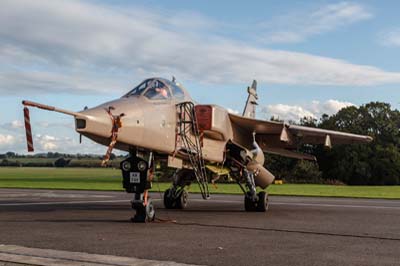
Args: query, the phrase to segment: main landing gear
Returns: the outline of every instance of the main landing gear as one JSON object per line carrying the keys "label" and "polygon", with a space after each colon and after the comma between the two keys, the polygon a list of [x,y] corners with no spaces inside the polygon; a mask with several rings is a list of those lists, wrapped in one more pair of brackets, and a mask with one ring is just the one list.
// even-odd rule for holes
{"label": "main landing gear", "polygon": [[136,153],[131,153],[132,156],[128,158],[121,162],[121,167],[123,178],[123,186],[128,193],[134,193],[131,202],[132,209],[136,211],[135,215],[131,219],[132,222],[141,222],[141,223],[154,221],[155,217],[155,209],[152,201],[148,194],[148,190],[151,188],[154,169],[154,159],[151,152],[149,155],[148,161],[136,156]]}
{"label": "main landing gear", "polygon": [[176,172],[173,177],[173,182],[172,187],[167,189],[164,193],[164,205],[166,209],[185,209],[188,203],[188,198],[189,194],[185,189],[185,187],[190,185],[193,180],[195,180],[195,176],[193,171],[185,169],[181,169]]}
{"label": "main landing gear", "polygon": [[255,212],[253,211],[262,212],[266,212],[268,209],[269,205],[268,200],[268,196],[267,192],[263,191],[262,191],[258,193],[255,200],[249,195],[247,194],[245,195],[244,200],[245,210],[249,212]]}
{"label": "main landing gear", "polygon": [[188,201],[188,193],[187,191],[183,189],[177,190],[173,188],[168,188],[164,193],[164,205],[166,209],[185,209],[187,205]]}
{"label": "main landing gear", "polygon": [[257,194],[256,192],[256,188],[254,180],[254,176],[258,173],[253,173],[247,170],[248,169],[243,169],[243,174],[246,180],[246,186],[248,190],[247,192],[239,183],[245,195],[244,196],[244,200],[245,210],[248,212],[255,212],[253,211],[261,212],[265,212],[268,210],[269,206],[268,198],[268,194],[266,191],[262,191]]}

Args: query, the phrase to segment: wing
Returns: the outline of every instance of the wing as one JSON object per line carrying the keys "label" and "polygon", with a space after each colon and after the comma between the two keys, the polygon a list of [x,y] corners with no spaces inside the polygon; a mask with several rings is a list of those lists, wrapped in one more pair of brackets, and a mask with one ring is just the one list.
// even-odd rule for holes
{"label": "wing", "polygon": [[372,141],[371,136],[360,135],[336,131],[286,124],[282,122],[265,121],[229,114],[234,133],[233,141],[243,146],[247,147],[250,143],[246,140],[254,131],[256,134],[256,139],[261,149],[265,152],[295,158],[313,160],[316,158],[307,154],[302,154],[294,151],[300,144],[323,144],[327,147],[331,147],[333,145],[343,144],[368,143]]}

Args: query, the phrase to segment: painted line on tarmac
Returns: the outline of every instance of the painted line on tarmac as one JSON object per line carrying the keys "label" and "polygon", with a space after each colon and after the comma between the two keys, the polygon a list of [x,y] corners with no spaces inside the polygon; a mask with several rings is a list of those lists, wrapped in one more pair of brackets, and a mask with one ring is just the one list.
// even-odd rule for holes
{"label": "painted line on tarmac", "polygon": [[[400,210],[400,206],[388,206],[366,205],[356,205],[336,204],[314,203],[297,203],[275,202],[270,202],[270,205],[280,205],[295,206],[318,207],[322,207],[345,208],[354,208],[381,209],[385,209]],[[126,200],[110,200],[88,201],[69,201],[47,202],[38,202],[16,203],[0,203],[0,206],[31,206],[38,205],[59,205],[80,204],[103,203],[113,203],[130,202],[127,198]],[[226,203],[229,204],[234,203],[238,203],[241,201],[225,200],[211,200],[210,202]],[[199,202],[206,202],[201,199],[193,199],[190,201]],[[161,199],[153,199],[153,201],[161,201]]]}
{"label": "painted line on tarmac", "polygon": [[237,229],[241,230],[262,231],[268,231],[286,233],[295,233],[302,234],[319,235],[326,236],[343,237],[360,238],[364,239],[381,240],[396,241],[400,241],[400,238],[371,235],[364,235],[350,234],[338,233],[324,232],[316,231],[298,230],[288,229],[274,228],[270,228],[262,227],[264,228],[257,227],[239,226],[223,224],[205,224],[193,222],[177,222],[176,225],[190,226],[209,227],[216,228]]}
{"label": "painted line on tarmac", "polygon": [[0,197],[9,198],[33,197],[50,198],[110,198],[115,196],[109,195],[102,195],[92,194],[94,195],[88,194],[82,194],[62,193],[12,193],[6,193],[8,194],[3,193],[5,194],[0,194]]}
{"label": "painted line on tarmac", "polygon": [[38,202],[18,203],[1,203],[0,206],[21,206],[40,205],[58,205],[77,204],[97,203],[112,203],[125,202],[129,202],[129,200],[103,200],[99,201],[69,201],[49,202]]}
{"label": "painted line on tarmac", "polygon": [[[385,209],[391,209],[400,210],[400,206],[387,206],[367,205],[356,205],[336,204],[315,203],[296,203],[276,202],[271,202],[268,204],[273,205],[279,205],[298,206],[319,207],[334,207],[355,208],[364,208]],[[242,201],[222,200],[214,200],[214,202],[223,203],[237,203]],[[204,202],[204,200],[198,199],[194,199],[190,200],[188,201]]]}
{"label": "painted line on tarmac", "polygon": [[366,205],[356,205],[336,204],[330,204],[320,203],[322,204],[316,203],[284,203],[274,202],[270,202],[271,205],[280,205],[299,206],[318,207],[334,207],[353,208],[366,208],[371,209],[369,208],[378,209],[391,209],[400,210],[400,206],[386,206]]}

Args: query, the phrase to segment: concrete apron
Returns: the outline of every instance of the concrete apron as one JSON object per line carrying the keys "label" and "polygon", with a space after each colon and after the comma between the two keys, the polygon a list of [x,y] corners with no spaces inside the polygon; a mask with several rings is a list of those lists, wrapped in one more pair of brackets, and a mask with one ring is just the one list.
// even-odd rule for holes
{"label": "concrete apron", "polygon": [[0,245],[0,266],[29,265],[52,266],[56,265],[65,266],[74,266],[78,265],[83,266],[126,266],[130,265],[141,266],[188,266],[191,264],[185,264],[173,262],[142,259],[127,257],[123,257],[107,255],[93,254],[46,249],[30,248],[20,246],[8,245]]}

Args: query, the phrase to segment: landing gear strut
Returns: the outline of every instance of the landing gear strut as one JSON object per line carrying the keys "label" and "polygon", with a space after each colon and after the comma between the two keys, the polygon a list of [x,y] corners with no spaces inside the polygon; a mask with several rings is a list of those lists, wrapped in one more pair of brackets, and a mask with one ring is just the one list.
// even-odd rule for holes
{"label": "landing gear strut", "polygon": [[195,179],[194,173],[189,170],[179,170],[174,174],[172,187],[167,189],[164,193],[164,205],[166,209],[185,209],[188,203],[188,197],[189,195],[185,188],[187,186]]}
{"label": "landing gear strut", "polygon": [[[249,212],[254,211],[261,212],[265,212],[267,211],[269,206],[268,197],[268,193],[264,191],[262,191],[257,194],[256,192],[256,188],[255,184],[254,177],[257,173],[253,173],[247,170],[248,169],[243,169],[244,176],[246,179],[246,185],[248,189],[248,192],[245,192],[244,200],[245,210]],[[245,191],[243,188],[242,189]]]}
{"label": "landing gear strut", "polygon": [[136,156],[136,153],[131,153],[132,156],[128,158],[121,162],[121,167],[123,178],[123,186],[128,193],[134,193],[131,202],[132,209],[136,211],[135,215],[131,219],[132,222],[149,222],[154,221],[155,217],[155,209],[153,203],[151,199],[148,195],[148,189],[150,189],[152,184],[151,184],[153,173],[153,166],[154,166],[152,153],[149,154],[149,159],[145,160],[142,158]]}

